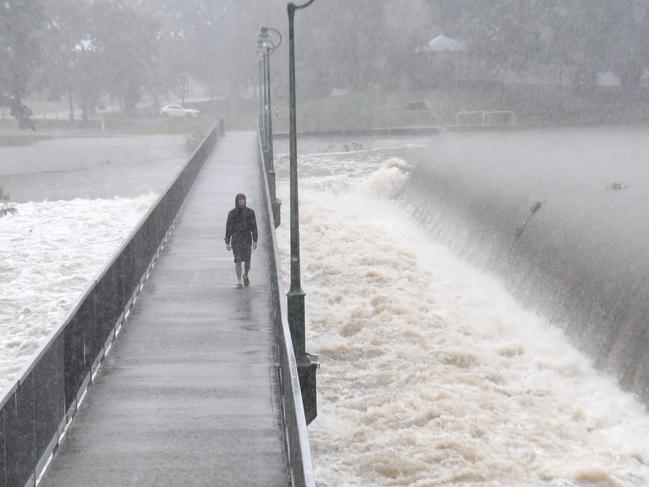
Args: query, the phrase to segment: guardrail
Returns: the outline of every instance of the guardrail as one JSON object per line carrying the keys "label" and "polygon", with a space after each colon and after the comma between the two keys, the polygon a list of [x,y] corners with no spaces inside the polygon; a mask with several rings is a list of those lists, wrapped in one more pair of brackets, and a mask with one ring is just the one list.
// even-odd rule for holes
{"label": "guardrail", "polygon": [[127,317],[172,230],[186,196],[207,157],[224,131],[223,119],[219,119],[175,179],[142,219],[137,227],[96,280],[90,285],[77,305],[34,356],[32,362],[22,370],[18,377],[3,393],[0,400],[0,487],[19,487],[36,485],[44,473],[95,376]]}
{"label": "guardrail", "polygon": [[473,128],[504,127],[512,127],[516,125],[516,114],[512,111],[500,110],[502,111],[461,111],[456,113],[455,118],[455,126],[458,128]]}
{"label": "guardrail", "polygon": [[[288,321],[288,316],[283,283],[280,272],[281,268],[275,228],[274,224],[269,226],[268,242],[270,251],[269,265],[270,269],[274,318],[278,335],[279,377],[289,469],[292,487],[316,487],[315,479],[299,378],[297,363],[294,352]],[[261,135],[258,129],[258,159],[264,179],[264,195],[266,202],[264,212],[273,223],[273,208],[269,187]]]}
{"label": "guardrail", "polygon": [[[392,134],[409,133],[431,133],[439,130],[439,117],[434,110],[403,110],[397,111],[320,112],[316,113],[301,113],[298,117],[298,123],[301,134],[337,134],[370,135],[380,133]],[[287,135],[289,128],[289,118],[276,112],[274,120],[276,135]]]}

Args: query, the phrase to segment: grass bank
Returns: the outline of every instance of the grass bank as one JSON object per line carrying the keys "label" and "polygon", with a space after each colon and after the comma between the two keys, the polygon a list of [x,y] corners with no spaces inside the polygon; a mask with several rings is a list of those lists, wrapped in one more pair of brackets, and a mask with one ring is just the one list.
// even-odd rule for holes
{"label": "grass bank", "polygon": [[[469,85],[425,90],[384,90],[380,89],[352,92],[346,95],[298,102],[298,124],[301,130],[320,130],[348,128],[373,128],[397,126],[401,123],[416,125],[426,122],[418,115],[404,113],[408,104],[418,101],[423,101],[436,112],[440,123],[445,126],[455,126],[457,112],[470,111],[514,111],[517,125],[526,127],[637,124],[649,124],[649,88],[631,96],[624,93],[618,88],[593,87],[579,90],[569,87],[534,85],[505,85],[501,83],[482,84],[473,86]],[[285,101],[279,100],[274,110],[274,127],[276,132],[288,130],[288,107]]]}
{"label": "grass bank", "polygon": [[102,119],[95,119],[84,122],[79,120],[72,121],[64,120],[36,120],[36,131],[19,129],[16,120],[8,118],[0,121],[0,146],[11,146],[28,145],[37,141],[45,139],[73,137],[102,137],[128,135],[184,135],[188,136],[195,133],[207,133],[214,122],[214,118],[208,115],[191,118],[164,118],[160,117],[146,118],[128,118],[112,114]]}

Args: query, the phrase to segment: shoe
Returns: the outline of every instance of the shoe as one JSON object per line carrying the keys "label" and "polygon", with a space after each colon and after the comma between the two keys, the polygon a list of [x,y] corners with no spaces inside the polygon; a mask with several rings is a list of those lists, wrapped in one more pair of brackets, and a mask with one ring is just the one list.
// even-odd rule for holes
{"label": "shoe", "polygon": [[243,283],[245,287],[249,286],[250,282],[248,276],[244,276],[243,279]]}
{"label": "shoe", "polygon": [[240,283],[237,283],[236,288],[238,289],[242,289],[243,287],[242,283],[238,282]]}

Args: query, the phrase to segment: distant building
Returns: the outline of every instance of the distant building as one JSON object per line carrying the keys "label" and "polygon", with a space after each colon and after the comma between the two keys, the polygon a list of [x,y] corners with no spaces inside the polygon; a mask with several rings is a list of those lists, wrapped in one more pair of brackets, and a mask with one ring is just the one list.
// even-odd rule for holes
{"label": "distant building", "polygon": [[438,54],[448,52],[453,52],[457,53],[462,52],[467,52],[468,50],[462,42],[443,35],[438,35],[432,39],[424,46],[417,48],[415,52],[433,53]]}
{"label": "distant building", "polygon": [[464,77],[464,73],[466,69],[468,48],[460,41],[441,34],[434,37],[426,44],[415,49],[415,54],[420,62],[418,63],[421,68],[421,74],[422,78],[418,81],[424,85],[435,85],[440,86],[453,84]]}

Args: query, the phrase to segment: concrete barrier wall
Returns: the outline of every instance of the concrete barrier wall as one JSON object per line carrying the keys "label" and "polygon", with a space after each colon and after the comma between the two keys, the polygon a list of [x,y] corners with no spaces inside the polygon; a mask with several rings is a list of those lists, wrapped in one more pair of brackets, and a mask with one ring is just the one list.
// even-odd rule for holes
{"label": "concrete barrier wall", "polygon": [[557,156],[550,137],[538,148],[532,138],[518,137],[517,144],[494,142],[483,145],[481,150],[467,156],[457,139],[458,147],[438,151],[434,149],[421,157],[402,195],[403,202],[425,228],[474,263],[501,277],[514,295],[564,329],[577,346],[595,359],[597,366],[616,375],[624,388],[637,392],[649,405],[649,159],[624,156],[624,140],[607,154],[584,157],[589,148]]}

